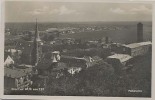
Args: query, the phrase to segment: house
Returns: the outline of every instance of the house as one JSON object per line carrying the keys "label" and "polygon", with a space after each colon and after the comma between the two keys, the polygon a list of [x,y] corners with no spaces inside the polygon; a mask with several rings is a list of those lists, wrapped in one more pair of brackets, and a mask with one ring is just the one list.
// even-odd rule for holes
{"label": "house", "polygon": [[50,59],[53,59],[52,62],[56,62],[60,61],[60,52],[59,51],[56,51],[52,52],[52,58]]}
{"label": "house", "polygon": [[37,68],[39,74],[46,75],[51,74],[53,72],[60,72],[66,69],[67,68],[65,63],[61,62],[60,61],[60,54],[59,56],[60,52],[58,51],[54,51],[50,54],[48,55],[51,57],[45,58],[45,57],[41,59],[38,63]]}
{"label": "house", "polygon": [[103,44],[107,44],[112,42],[112,39],[109,37],[107,36],[102,38],[98,41]]}
{"label": "house", "polygon": [[102,60],[103,59],[98,56],[92,56],[94,57],[87,56],[82,57],[86,60],[86,62],[87,68],[92,66],[96,64],[97,62]]}
{"label": "house", "polygon": [[55,44],[55,41],[50,41],[50,44]]}
{"label": "house", "polygon": [[10,55],[6,55],[5,53],[4,58],[4,65],[5,67],[9,67],[10,65],[15,63],[11,56]]}
{"label": "house", "polygon": [[97,56],[93,56],[93,58],[92,56],[93,62],[97,62],[103,60],[101,57]]}
{"label": "house", "polygon": [[87,66],[86,62],[87,62],[85,58],[82,58],[69,56],[62,55],[61,58],[61,62],[68,64],[66,65],[72,67],[77,67],[86,68]]}
{"label": "house", "polygon": [[13,62],[20,63],[21,61],[21,59],[22,51],[17,49],[13,49],[9,48],[10,49],[5,49],[4,55],[6,59],[7,54],[8,55],[9,53],[9,56],[15,61]]}
{"label": "house", "polygon": [[84,68],[86,68],[88,66],[86,62],[86,59],[85,58],[81,58],[68,56],[62,56],[58,55],[61,53],[58,51],[54,51],[50,56],[52,57],[48,58],[50,57],[42,59],[38,64],[37,69],[39,73],[39,74],[46,75],[54,73],[58,75],[57,78],[60,74],[61,75],[66,71],[67,71],[72,74],[75,72],[73,71],[77,71],[77,69],[80,71],[79,69]]}
{"label": "house", "polygon": [[18,89],[22,89],[26,87],[30,87],[28,86],[32,85],[31,77],[32,73],[32,68],[26,68],[28,67],[22,68],[18,68],[14,66],[15,67],[8,67],[10,68],[6,67],[4,69],[4,85],[5,89],[9,89],[10,90],[12,88]]}
{"label": "house", "polygon": [[45,76],[48,75],[54,75],[52,76],[59,78],[57,77],[61,77],[59,76],[61,72],[61,75],[66,69],[67,71],[67,65],[65,63],[61,62],[52,62],[52,59],[43,59],[38,63],[37,68],[38,74],[41,75]]}
{"label": "house", "polygon": [[152,43],[149,41],[146,42],[132,43],[133,44],[123,45],[122,48],[122,52],[129,55],[133,57],[146,54],[147,53],[152,50],[151,49],[152,45],[151,47]]}
{"label": "house", "polygon": [[62,39],[63,44],[72,45],[70,44],[75,44],[75,39],[71,38],[66,38]]}
{"label": "house", "polygon": [[92,66],[98,61],[103,60],[99,57],[97,56],[89,57],[91,56],[78,57],[66,56],[62,55],[61,58],[61,62],[63,62],[67,64],[68,66],[73,67],[79,67],[83,69],[84,67],[84,69]]}
{"label": "house", "polygon": [[97,61],[101,60],[101,58],[100,58],[96,56],[96,57],[94,56],[93,58],[88,56],[85,56],[81,58],[77,57],[68,56],[62,55],[60,57],[60,53],[59,51],[55,51],[47,55],[51,57],[45,58],[44,58],[39,62],[37,67],[39,74],[46,75],[50,74],[55,73],[59,76],[56,77],[63,75],[64,70],[65,71],[67,71],[71,74],[75,74],[76,72],[78,73],[83,69],[87,68],[94,65]]}
{"label": "house", "polygon": [[98,46],[98,43],[100,42],[96,41],[87,41],[86,44],[88,46]]}
{"label": "house", "polygon": [[66,71],[67,73],[68,68],[69,68],[66,63],[60,62],[59,61],[53,69],[52,68],[52,72],[54,76],[54,77],[59,78],[65,74]]}
{"label": "house", "polygon": [[113,54],[115,55],[108,56],[106,60],[106,61],[114,67],[118,67],[119,68],[125,66],[126,66],[126,65],[130,60],[132,57],[130,55],[124,54]]}
{"label": "house", "polygon": [[9,54],[14,55],[16,53],[21,53],[21,50],[13,49],[10,48],[10,49],[4,51],[11,53]]}
{"label": "house", "polygon": [[[64,75],[64,73],[68,71],[70,74],[74,74],[76,72],[73,72],[78,70],[76,69],[80,69],[82,67],[80,61],[81,59],[78,60],[78,61],[67,56],[68,57],[64,56],[61,56],[61,61],[60,58],[59,51],[54,51],[54,53],[53,51],[50,59],[45,58],[41,60],[38,64],[37,69],[39,74],[42,75],[49,75],[49,74],[54,76],[54,77],[58,78]],[[86,62],[85,65],[86,67]]]}
{"label": "house", "polygon": [[80,72],[82,69],[81,67],[70,67],[69,69],[68,67],[68,72],[73,75]]}
{"label": "house", "polygon": [[33,68],[35,66],[23,64],[21,64],[17,66],[20,68]]}
{"label": "house", "polygon": [[111,48],[110,44],[101,44],[102,48],[106,49],[110,48],[111,50]]}
{"label": "house", "polygon": [[55,38],[54,41],[55,41],[54,44],[59,45],[63,44],[62,41],[63,40],[59,38]]}

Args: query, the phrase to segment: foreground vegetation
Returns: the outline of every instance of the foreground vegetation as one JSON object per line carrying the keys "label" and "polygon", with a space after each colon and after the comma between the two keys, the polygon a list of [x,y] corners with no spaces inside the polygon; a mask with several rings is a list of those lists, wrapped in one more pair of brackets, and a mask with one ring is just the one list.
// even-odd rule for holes
{"label": "foreground vegetation", "polygon": [[[124,97],[128,96],[143,97],[150,97],[151,95],[151,57],[149,56],[138,57],[136,63],[134,63],[134,68],[130,71],[127,72],[125,71],[120,74],[115,73],[113,67],[103,62],[100,64],[93,67],[91,67],[74,76],[66,76],[62,77],[59,79],[50,79],[49,84],[46,89],[46,95],[60,95],[79,96],[120,96]],[[142,92],[130,92],[127,90],[142,90]]]}
{"label": "foreground vegetation", "polygon": [[[149,55],[141,56],[142,57],[137,57],[133,63],[134,67],[132,70],[128,71],[120,71],[120,73],[119,74],[115,72],[112,66],[103,61],[94,66],[89,68],[82,71],[78,74],[74,75],[66,74],[63,76],[59,78],[55,78],[51,76],[48,77],[48,80],[46,85],[44,91],[41,92],[37,91],[38,92],[30,91],[15,91],[10,94],[14,94],[23,95],[23,94],[30,95],[41,95],[60,96],[106,96],[125,97],[151,97],[151,58],[150,53]],[[142,92],[130,92],[127,90],[142,90]]]}

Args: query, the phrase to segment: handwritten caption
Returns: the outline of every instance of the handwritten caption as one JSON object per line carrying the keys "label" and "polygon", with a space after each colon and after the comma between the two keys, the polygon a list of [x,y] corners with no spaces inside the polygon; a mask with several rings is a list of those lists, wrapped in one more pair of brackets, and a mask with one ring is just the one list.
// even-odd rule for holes
{"label": "handwritten caption", "polygon": [[128,90],[128,92],[144,92],[141,90]]}
{"label": "handwritten caption", "polygon": [[18,91],[16,90],[25,91],[23,90],[28,91],[44,91],[44,88],[11,88],[12,91]]}

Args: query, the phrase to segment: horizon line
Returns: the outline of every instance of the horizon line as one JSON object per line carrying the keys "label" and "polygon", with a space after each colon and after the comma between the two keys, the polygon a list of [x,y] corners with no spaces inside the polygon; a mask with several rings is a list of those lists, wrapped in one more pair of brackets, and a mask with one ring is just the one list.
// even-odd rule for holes
{"label": "horizon line", "polygon": [[[56,21],[38,21],[38,23],[84,23],[91,22],[89,23],[94,22],[152,22],[152,20],[147,20],[149,21],[60,21],[62,22]],[[16,21],[11,21],[9,22],[3,22],[6,23],[35,23],[35,21],[31,22],[23,21],[20,22]]]}

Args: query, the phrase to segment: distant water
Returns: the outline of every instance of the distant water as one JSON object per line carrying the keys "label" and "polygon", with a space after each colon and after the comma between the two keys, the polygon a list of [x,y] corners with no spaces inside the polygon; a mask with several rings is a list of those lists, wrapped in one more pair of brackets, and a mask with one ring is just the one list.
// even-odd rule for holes
{"label": "distant water", "polygon": [[[124,27],[127,29],[121,30],[110,30],[94,32],[83,32],[76,34],[72,34],[60,36],[63,37],[68,37],[80,39],[87,40],[93,40],[98,39],[105,36],[109,36],[114,42],[129,43],[136,42],[137,31],[136,26],[138,22],[78,22],[73,22],[71,23],[38,23],[39,29],[39,31],[44,31],[48,29],[49,28],[56,28],[73,27],[79,27],[96,26],[117,26]],[[10,31],[17,32],[19,33],[25,31],[34,31],[35,27],[35,23],[6,23],[5,25],[6,29],[10,29]],[[142,22],[144,27],[143,26],[144,31],[143,29],[144,36],[144,40],[151,40],[152,38],[152,23],[150,22]]]}

